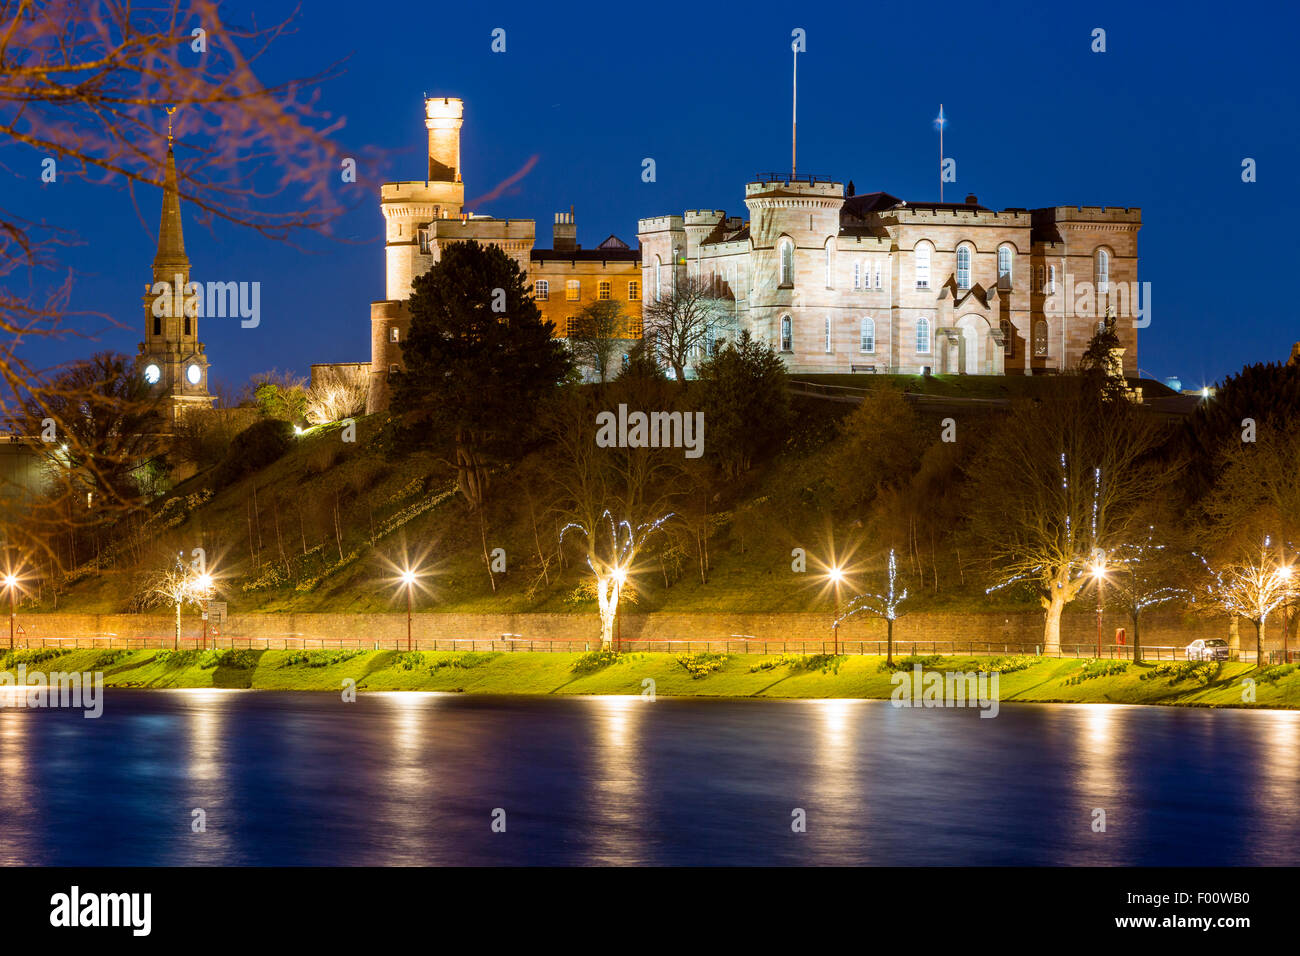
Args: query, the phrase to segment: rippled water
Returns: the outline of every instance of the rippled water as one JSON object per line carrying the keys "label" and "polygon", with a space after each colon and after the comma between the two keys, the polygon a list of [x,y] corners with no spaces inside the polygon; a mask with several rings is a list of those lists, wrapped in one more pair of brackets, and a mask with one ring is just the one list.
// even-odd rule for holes
{"label": "rippled water", "polygon": [[[1294,864],[1300,861],[1300,714],[1108,706],[1004,705],[997,719],[980,719],[976,710],[905,710],[883,701],[725,701],[622,698],[537,699],[365,692],[351,705],[332,694],[225,691],[109,691],[101,719],[85,720],[78,711],[0,709],[0,862],[7,864],[917,864]],[[806,811],[807,833],[790,829],[795,809]],[[1106,833],[1092,831],[1095,808],[1106,810]],[[490,829],[496,808],[505,810],[506,833]],[[206,813],[206,832],[191,831],[195,808]]]}

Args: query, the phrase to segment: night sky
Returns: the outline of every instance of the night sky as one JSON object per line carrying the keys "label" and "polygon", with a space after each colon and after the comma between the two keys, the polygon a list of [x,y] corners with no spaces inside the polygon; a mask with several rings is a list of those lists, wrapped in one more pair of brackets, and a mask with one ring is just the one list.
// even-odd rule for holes
{"label": "night sky", "polygon": [[[780,4],[370,4],[309,0],[267,67],[267,80],[303,76],[347,56],[346,72],[323,87],[324,107],[347,119],[341,142],[383,151],[385,180],[421,178],[424,165],[423,93],[460,96],[467,105],[461,152],[467,200],[486,195],[537,157],[530,171],[498,198],[469,205],[475,213],[538,220],[538,246],[549,246],[553,212],[576,207],[579,243],[591,248],[612,232],[634,246],[637,218],[711,207],[744,216],[743,185],[757,172],[789,170],[791,29],[806,29],[808,50],[799,63],[799,169],[916,201],[938,199],[938,145],[933,120],[942,101],[949,122],[944,151],[957,160],[957,183],[945,186],[946,200],[974,192],[984,206],[1111,205],[1142,207],[1139,277],[1153,285],[1153,324],[1140,334],[1139,366],[1150,377],[1180,376],[1185,388],[1213,382],[1251,362],[1285,359],[1300,334],[1294,306],[1279,297],[1295,273],[1296,25],[1295,7],[1185,3],[1138,10],[1131,4],[859,4],[852,7]],[[310,363],[369,360],[369,302],[384,295],[382,232],[375,181],[346,186],[351,212],[335,224],[333,241],[306,238],[302,249],[220,223],[205,232],[186,211],[186,243],[195,279],[262,282],[262,323],[242,330],[237,319],[206,319],[201,328],[215,379],[234,387],[270,367],[306,374]],[[73,307],[107,312],[130,326],[30,353],[45,365],[108,347],[134,354],[143,333],[141,297],[155,247],[160,195],[145,191],[139,216],[124,189],[72,180],[42,185],[38,158],[9,147],[1,153],[4,207],[78,231],[83,244],[63,257],[78,272]],[[259,22],[289,14],[291,4],[258,3]],[[641,182],[642,158],[656,159],[658,182]],[[507,30],[507,53],[491,53],[491,31]],[[1095,26],[1107,31],[1107,53],[1090,52]],[[1242,159],[1258,162],[1258,182],[1242,183]],[[227,22],[238,22],[244,3],[222,3]]]}

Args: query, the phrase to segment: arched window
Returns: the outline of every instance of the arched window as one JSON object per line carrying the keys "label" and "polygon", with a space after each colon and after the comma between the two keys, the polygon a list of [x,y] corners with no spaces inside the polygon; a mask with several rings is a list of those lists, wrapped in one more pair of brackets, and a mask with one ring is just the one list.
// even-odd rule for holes
{"label": "arched window", "polygon": [[1044,357],[1048,355],[1048,344],[1049,340],[1048,331],[1048,323],[1044,320],[1040,319],[1034,323],[1032,340],[1033,354],[1036,357]]}
{"label": "arched window", "polygon": [[185,316],[183,322],[184,328],[183,335],[188,336],[191,334],[191,319],[189,316]]}
{"label": "arched window", "polygon": [[960,246],[956,253],[956,275],[958,288],[963,290],[971,288],[971,252],[969,246]]}
{"label": "arched window", "polygon": [[1047,294],[1053,294],[1056,292],[1056,269],[1055,265],[1048,266],[1048,277]]}
{"label": "arched window", "polygon": [[792,286],[794,282],[794,246],[792,241],[788,239],[782,239],[780,243],[780,286]]}
{"label": "arched window", "polygon": [[829,316],[824,319],[824,352],[829,353],[833,352],[832,341],[832,321]]}
{"label": "arched window", "polygon": [[914,249],[914,264],[916,288],[928,288],[930,281],[930,265],[931,249],[928,243],[919,243]]}
{"label": "arched window", "polygon": [[660,299],[662,290],[661,277],[661,262],[660,257],[656,254],[654,265],[654,293],[656,301]]}
{"label": "arched window", "polygon": [[874,337],[875,327],[873,318],[867,317],[862,317],[860,325],[860,351],[864,353],[874,353]]}
{"label": "arched window", "polygon": [[793,352],[792,320],[789,314],[781,317],[780,326],[780,352]]}
{"label": "arched window", "polygon": [[1095,282],[1098,293],[1108,292],[1109,274],[1109,253],[1104,249],[1098,249],[1096,256],[1096,271]]}
{"label": "arched window", "polygon": [[875,266],[875,289],[881,289],[881,267],[878,262]]}
{"label": "arched window", "polygon": [[923,317],[918,320],[916,330],[916,349],[919,354],[929,354],[930,350],[930,325],[927,318]]}
{"label": "arched window", "polygon": [[998,248],[998,285],[1000,289],[1010,289],[1012,284],[1013,251],[1010,246],[1005,245]]}
{"label": "arched window", "polygon": [[825,286],[829,289],[834,287],[834,268],[833,239],[827,239],[825,246]]}

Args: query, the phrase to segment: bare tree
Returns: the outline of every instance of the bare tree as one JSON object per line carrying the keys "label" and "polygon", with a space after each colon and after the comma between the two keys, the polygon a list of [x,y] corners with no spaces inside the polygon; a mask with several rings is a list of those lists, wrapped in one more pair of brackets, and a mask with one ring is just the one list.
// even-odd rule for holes
{"label": "bare tree", "polygon": [[715,341],[734,327],[734,299],[726,293],[720,293],[714,283],[695,276],[677,280],[672,290],[643,305],[643,324],[646,347],[657,363],[672,369],[676,379],[685,387],[687,367],[711,354]]}
{"label": "bare tree", "polygon": [[326,371],[312,381],[306,390],[306,419],[313,424],[325,424],[356,416],[364,413],[369,393],[369,375],[359,368],[346,367]]}
{"label": "bare tree", "polygon": [[1243,617],[1254,625],[1256,638],[1256,664],[1263,668],[1263,642],[1267,618],[1275,610],[1300,595],[1300,579],[1282,548],[1273,545],[1270,537],[1264,537],[1261,543],[1249,548],[1239,548],[1230,559],[1215,567],[1202,558],[1206,574],[1205,591],[1211,603],[1231,615]]}
{"label": "bare tree", "polygon": [[1059,652],[1061,613],[1074,600],[1110,551],[1129,541],[1140,527],[1139,507],[1172,479],[1167,463],[1153,460],[1161,438],[1160,426],[1125,402],[1104,402],[1075,379],[1064,379],[1039,400],[1020,402],[992,433],[972,471],[971,527],[983,544],[995,583],[990,591],[1016,584],[1032,586],[1045,612],[1044,646],[1047,653]]}
{"label": "bare tree", "polygon": [[577,365],[591,370],[599,382],[603,384],[611,378],[616,366],[617,358],[630,338],[629,321],[621,306],[616,300],[597,300],[583,308],[573,321],[567,340],[571,352]]}

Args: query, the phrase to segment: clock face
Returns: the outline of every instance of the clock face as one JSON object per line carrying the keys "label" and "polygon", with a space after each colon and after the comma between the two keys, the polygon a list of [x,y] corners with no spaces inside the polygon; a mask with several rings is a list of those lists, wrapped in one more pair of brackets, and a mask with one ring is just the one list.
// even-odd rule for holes
{"label": "clock face", "polygon": [[201,379],[202,373],[201,368],[196,364],[191,364],[187,369],[186,374],[188,381],[193,385],[198,385]]}
{"label": "clock face", "polygon": [[151,363],[144,368],[144,379],[148,384],[153,385],[159,382],[161,374],[160,369],[156,364]]}

